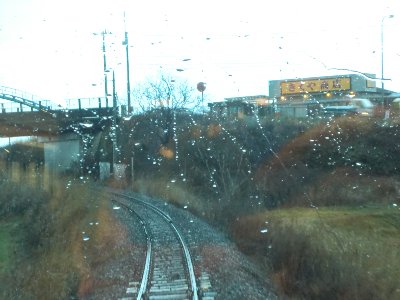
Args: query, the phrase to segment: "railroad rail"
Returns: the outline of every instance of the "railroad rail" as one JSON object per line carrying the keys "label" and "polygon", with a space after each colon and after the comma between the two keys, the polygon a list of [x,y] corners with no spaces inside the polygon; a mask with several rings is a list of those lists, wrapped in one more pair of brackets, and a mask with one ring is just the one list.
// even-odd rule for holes
{"label": "railroad rail", "polygon": [[145,256],[142,277],[140,280],[130,282],[125,295],[119,300],[148,299],[160,300],[163,299],[189,299],[196,300],[200,298],[206,300],[214,299],[215,293],[201,293],[201,287],[211,288],[209,276],[203,273],[198,279],[200,287],[199,290],[189,249],[179,229],[168,214],[156,206],[137,197],[120,193],[113,192],[109,192],[112,196],[113,205],[123,208],[138,217],[144,228],[147,238],[147,251]]}

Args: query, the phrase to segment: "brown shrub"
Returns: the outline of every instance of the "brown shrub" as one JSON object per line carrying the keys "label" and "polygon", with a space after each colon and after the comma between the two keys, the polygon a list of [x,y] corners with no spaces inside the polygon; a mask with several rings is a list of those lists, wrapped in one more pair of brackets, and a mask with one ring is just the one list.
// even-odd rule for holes
{"label": "brown shrub", "polygon": [[[381,238],[387,242],[395,241],[397,237],[392,237],[396,229],[386,225],[383,215],[378,218],[373,212],[366,211],[328,210],[321,216],[317,210],[292,208],[243,217],[231,227],[232,235],[242,251],[253,257],[259,262],[264,262],[266,277],[270,277],[283,298],[298,299],[396,299],[397,289],[396,279],[398,272],[397,266],[389,267],[396,259],[396,250],[387,251],[387,258],[381,256],[382,249],[385,247],[382,240],[374,240],[379,233],[373,235],[364,229],[373,226],[390,230]],[[268,231],[260,232],[264,228],[268,228]]]}

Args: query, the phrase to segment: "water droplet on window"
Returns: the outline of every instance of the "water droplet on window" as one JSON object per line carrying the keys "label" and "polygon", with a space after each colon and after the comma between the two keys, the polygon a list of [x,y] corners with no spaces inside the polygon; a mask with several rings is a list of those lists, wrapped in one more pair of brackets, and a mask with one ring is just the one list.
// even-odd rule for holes
{"label": "water droplet on window", "polygon": [[85,241],[86,241],[90,239],[90,237],[85,233],[87,232],[82,232],[84,242]]}

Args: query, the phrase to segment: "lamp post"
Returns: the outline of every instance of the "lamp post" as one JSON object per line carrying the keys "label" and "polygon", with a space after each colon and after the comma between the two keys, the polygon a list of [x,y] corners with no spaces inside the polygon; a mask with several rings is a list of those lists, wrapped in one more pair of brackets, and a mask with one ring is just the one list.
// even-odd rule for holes
{"label": "lamp post", "polygon": [[384,16],[381,20],[381,100],[382,104],[384,107],[385,108],[384,91],[384,23],[385,19],[393,18],[395,16],[393,15],[386,15],[388,16]]}

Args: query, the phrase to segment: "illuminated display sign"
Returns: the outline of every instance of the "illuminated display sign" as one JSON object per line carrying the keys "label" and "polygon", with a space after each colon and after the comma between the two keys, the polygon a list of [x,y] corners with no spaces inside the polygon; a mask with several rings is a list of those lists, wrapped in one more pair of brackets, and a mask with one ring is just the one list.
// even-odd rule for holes
{"label": "illuminated display sign", "polygon": [[332,78],[328,78],[309,80],[305,80],[282,82],[280,83],[281,95],[311,93],[329,92],[336,91],[350,90],[350,77],[336,77]]}

